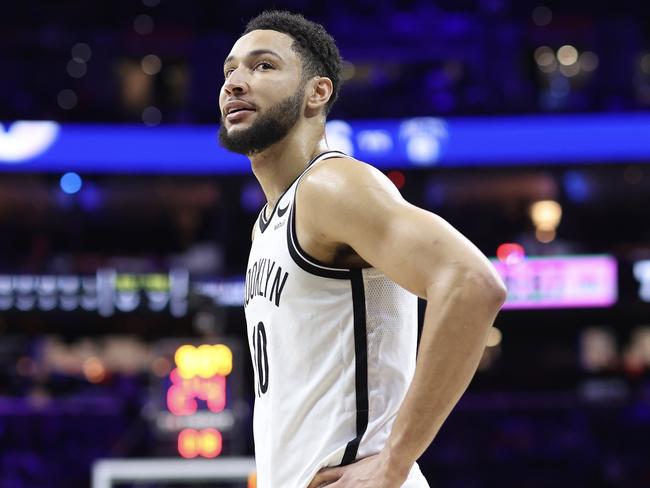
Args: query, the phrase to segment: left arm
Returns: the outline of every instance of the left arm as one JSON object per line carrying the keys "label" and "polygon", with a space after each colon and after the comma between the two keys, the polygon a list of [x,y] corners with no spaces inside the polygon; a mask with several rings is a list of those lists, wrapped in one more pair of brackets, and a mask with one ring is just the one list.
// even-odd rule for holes
{"label": "left arm", "polygon": [[[488,331],[505,299],[505,286],[487,258],[468,240],[440,217],[411,205],[403,200],[391,182],[380,172],[366,165],[348,160],[333,160],[312,170],[303,181],[302,191],[309,194],[309,200],[301,201],[299,207],[305,211],[308,231],[316,233],[328,242],[348,244],[366,261],[403,287],[428,301],[414,378],[399,411],[387,444],[380,454],[349,466],[324,470],[310,483],[310,488],[333,482],[332,487],[397,488],[401,486],[413,464],[431,442],[473,377],[484,349]],[[310,220],[311,211],[320,218]]]}

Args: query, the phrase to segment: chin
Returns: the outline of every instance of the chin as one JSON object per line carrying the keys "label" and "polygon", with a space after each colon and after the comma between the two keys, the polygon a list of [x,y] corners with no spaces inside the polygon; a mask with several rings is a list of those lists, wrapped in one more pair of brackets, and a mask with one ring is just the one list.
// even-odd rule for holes
{"label": "chin", "polygon": [[226,126],[228,133],[239,130],[242,130],[246,128],[246,124],[244,122],[240,122],[235,124],[230,124]]}

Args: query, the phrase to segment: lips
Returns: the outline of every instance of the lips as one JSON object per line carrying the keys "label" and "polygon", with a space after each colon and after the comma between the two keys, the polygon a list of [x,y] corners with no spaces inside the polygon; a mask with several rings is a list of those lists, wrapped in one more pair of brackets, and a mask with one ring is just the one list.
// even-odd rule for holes
{"label": "lips", "polygon": [[238,109],[240,110],[232,111],[226,116],[226,120],[231,123],[233,122],[237,122],[242,120],[250,114],[251,114],[255,112],[255,110],[247,109]]}
{"label": "lips", "polygon": [[242,100],[233,100],[229,101],[224,105],[223,110],[226,120],[230,121],[234,121],[239,120],[243,118],[250,113],[255,111],[255,107],[251,104]]}

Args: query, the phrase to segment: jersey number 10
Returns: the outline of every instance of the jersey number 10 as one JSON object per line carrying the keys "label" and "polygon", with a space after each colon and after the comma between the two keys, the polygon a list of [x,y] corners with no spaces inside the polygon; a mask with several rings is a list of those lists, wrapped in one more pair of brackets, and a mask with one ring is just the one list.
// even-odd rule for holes
{"label": "jersey number 10", "polygon": [[254,327],[252,340],[254,352],[253,357],[253,363],[255,371],[257,396],[260,396],[266,393],[268,389],[269,379],[269,370],[267,350],[267,338],[265,328],[263,322],[260,321],[257,326]]}

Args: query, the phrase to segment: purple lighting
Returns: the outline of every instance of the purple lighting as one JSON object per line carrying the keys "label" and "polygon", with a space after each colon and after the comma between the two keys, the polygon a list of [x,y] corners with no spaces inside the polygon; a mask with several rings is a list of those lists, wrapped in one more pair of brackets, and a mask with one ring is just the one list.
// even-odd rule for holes
{"label": "purple lighting", "polygon": [[509,264],[495,260],[493,264],[505,282],[508,289],[508,298],[503,308],[508,309],[578,308],[607,307],[614,305],[617,300],[617,264],[615,258],[608,256],[557,256],[559,257],[528,258],[515,264]]}

